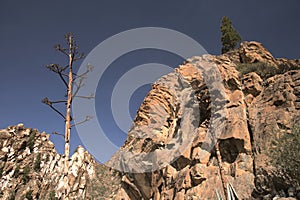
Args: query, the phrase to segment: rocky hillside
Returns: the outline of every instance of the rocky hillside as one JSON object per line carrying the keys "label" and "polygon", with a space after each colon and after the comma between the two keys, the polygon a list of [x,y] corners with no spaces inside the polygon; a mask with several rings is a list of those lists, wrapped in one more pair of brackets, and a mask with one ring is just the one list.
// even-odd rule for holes
{"label": "rocky hillside", "polygon": [[[63,165],[64,157],[56,152],[54,145],[49,139],[50,134],[40,133],[36,129],[24,128],[23,123],[0,131],[0,199],[7,200],[41,199],[54,200],[61,199],[63,187]],[[113,191],[117,190],[119,185],[118,176],[112,176],[112,172],[106,167],[95,162],[94,158],[86,150],[79,146],[70,159],[69,180],[69,199],[103,199],[107,197],[113,196]]]}
{"label": "rocky hillside", "polygon": [[[270,140],[276,135],[289,133],[295,118],[300,116],[300,60],[275,59],[259,42],[243,42],[238,49],[219,56],[206,55],[191,58],[173,72],[163,77],[153,84],[152,89],[145,99],[138,112],[126,142],[109,164],[125,172],[122,178],[122,186],[119,192],[118,199],[170,199],[174,200],[191,199],[217,199],[216,193],[222,194],[222,185],[219,165],[223,167],[224,179],[226,183],[232,184],[240,199],[272,199],[278,197],[296,197],[298,188],[292,188],[281,175],[276,173],[275,168],[269,165],[266,153],[270,147]],[[220,152],[221,164],[218,163],[218,155],[216,143]],[[298,199],[300,194],[298,190]]]}
{"label": "rocky hillside", "polygon": [[[269,164],[267,153],[271,147],[272,138],[285,134],[290,134],[295,119],[300,116],[300,60],[275,59],[259,42],[243,42],[238,49],[219,56],[207,55],[192,57],[169,74],[164,76],[154,83],[151,90],[144,100],[138,111],[125,143],[107,164],[108,167],[98,164],[88,152],[80,146],[70,159],[69,180],[69,199],[75,199],[164,200],[217,199],[217,194],[222,195],[223,191],[221,177],[221,173],[225,182],[232,185],[240,199],[290,199],[300,199],[300,189],[293,186],[286,177]],[[63,182],[62,183],[63,156],[56,153],[54,146],[46,133],[40,133],[34,129],[26,128],[21,124],[0,131],[0,198],[5,199],[61,199]]]}

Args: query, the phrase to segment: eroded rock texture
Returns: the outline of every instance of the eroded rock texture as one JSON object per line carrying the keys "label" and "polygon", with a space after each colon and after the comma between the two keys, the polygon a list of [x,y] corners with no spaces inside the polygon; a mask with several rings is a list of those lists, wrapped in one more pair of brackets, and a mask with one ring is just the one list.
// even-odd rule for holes
{"label": "eroded rock texture", "polygon": [[283,65],[293,68],[299,66],[299,60],[276,59],[260,44],[256,42],[244,42],[239,49],[220,56],[205,55],[189,59],[171,73],[163,77],[153,84],[152,89],[145,99],[138,112],[128,136],[127,141],[110,162],[120,170],[124,172],[122,182],[117,199],[216,199],[216,191],[222,192],[222,186],[215,145],[218,140],[225,176],[225,181],[232,184],[241,199],[261,198],[267,195],[275,196],[281,190],[286,192],[288,188],[275,188],[274,179],[270,179],[273,169],[267,165],[267,157],[264,153],[270,146],[268,142],[272,136],[290,129],[295,117],[299,116],[299,92],[300,70],[289,70],[285,73],[273,76],[265,81],[255,72],[241,74],[236,67],[243,62],[244,65],[261,62],[277,68]]}
{"label": "eroded rock texture", "polygon": [[[48,200],[62,199],[64,181],[63,183],[64,157],[56,152],[54,145],[49,139],[50,135],[45,133],[39,133],[36,129],[26,128],[21,123],[17,126],[12,126],[0,131],[0,199],[17,200],[31,199]],[[70,166],[68,175],[69,179],[68,188],[68,199],[94,199],[113,198],[114,191],[118,189],[119,181],[118,176],[112,176],[111,172],[107,167],[97,164],[94,159],[89,153],[79,146],[71,157],[69,161]]]}
{"label": "eroded rock texture", "polygon": [[[3,199],[25,199],[26,194],[34,199],[49,199],[51,193],[51,197],[56,198],[54,197],[60,198],[63,190],[63,178],[62,174],[64,157],[56,153],[53,143],[49,139],[49,135],[43,133],[39,134],[37,130],[26,128],[25,129],[22,124],[10,127],[0,132],[0,148],[1,146],[0,156],[2,173],[0,182],[1,194]],[[95,162],[92,156],[85,151],[81,146],[77,150],[70,159],[69,180],[69,191],[73,191],[70,195],[70,199],[84,199],[86,190],[85,186],[88,180],[94,176],[94,166]]]}
{"label": "eroded rock texture", "polygon": [[[125,143],[107,164],[118,172],[96,163],[91,155],[80,146],[70,159],[69,180],[69,199],[74,199],[165,200],[216,199],[216,192],[222,195],[223,191],[220,173],[222,172],[225,183],[231,183],[240,199],[291,199],[300,198],[300,189],[291,187],[289,181],[268,163],[267,151],[272,148],[271,141],[273,137],[278,137],[283,134],[289,134],[295,119],[299,117],[300,103],[300,60],[275,59],[259,42],[243,42],[240,48],[219,56],[206,55],[192,57],[169,74],[162,77],[152,85],[152,89],[144,100],[138,111]],[[2,199],[24,199],[28,197],[35,199],[61,199],[63,184],[63,156],[56,153],[53,143],[49,139],[49,135],[26,128],[21,124],[0,131],[0,195]],[[243,73],[237,70],[241,67],[268,66],[267,77],[262,76],[266,71]]]}

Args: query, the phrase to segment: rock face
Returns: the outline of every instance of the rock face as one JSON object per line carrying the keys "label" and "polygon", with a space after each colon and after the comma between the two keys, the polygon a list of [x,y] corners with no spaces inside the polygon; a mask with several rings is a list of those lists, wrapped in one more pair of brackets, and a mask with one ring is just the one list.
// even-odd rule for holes
{"label": "rock face", "polygon": [[[0,131],[0,195],[1,199],[14,199],[18,200],[29,199],[61,199],[63,188],[63,164],[64,158],[55,151],[54,145],[49,139],[49,135],[45,133],[39,133],[36,129],[25,128],[21,123],[17,126],[12,126]],[[98,179],[106,181],[112,181],[110,171],[105,167],[96,163],[94,159],[89,153],[79,146],[69,160],[70,165],[68,177],[69,181],[68,195],[69,199],[98,199],[98,197],[113,195],[112,192],[117,189],[112,183],[108,187],[103,183],[99,183]],[[119,185],[118,179],[114,178],[114,182]],[[104,191],[106,188],[109,192],[109,195]],[[101,190],[101,196],[99,193]]]}
{"label": "rock face", "polygon": [[299,117],[299,109],[300,111],[299,103],[300,99],[299,90],[300,70],[293,70],[281,75],[277,75],[268,79],[264,84],[265,85],[259,96],[255,98],[249,107],[249,121],[250,127],[253,133],[253,149],[256,154],[255,158],[256,162],[255,168],[256,172],[256,184],[257,186],[255,192],[256,195],[268,193],[274,190],[280,191],[281,190],[287,191],[289,188],[288,184],[283,181],[284,177],[283,175],[277,174],[273,167],[269,166],[267,162],[268,158],[264,153],[271,145],[271,141],[272,137],[284,134],[291,133],[292,125],[295,118]]}
{"label": "rock face", "polygon": [[[240,73],[237,69],[239,65],[249,66],[258,63],[263,63],[276,69],[283,65],[293,69],[300,67],[299,60],[276,59],[258,42],[243,42],[239,49],[220,56],[206,55],[189,59],[171,73],[163,77],[153,84],[152,89],[145,99],[138,112],[126,141],[120,150],[112,159],[109,164],[124,172],[117,199],[216,199],[216,192],[222,193],[222,183],[220,177],[220,171],[215,144],[218,142],[225,181],[233,186],[241,199],[266,198],[271,197],[287,195],[288,186],[283,187],[276,185],[275,179],[270,179],[273,168],[267,165],[267,157],[264,152],[271,146],[267,142],[277,133],[285,134],[284,130],[290,130],[294,119],[299,116],[300,86],[300,70],[288,70],[284,73],[273,76],[265,81],[255,72],[244,74]],[[175,146],[179,144],[182,148]]]}
{"label": "rock face", "polygon": [[[259,42],[243,42],[240,48],[219,56],[206,55],[192,57],[169,74],[164,76],[154,83],[151,90],[144,100],[138,111],[125,143],[107,164],[118,172],[96,163],[92,156],[80,146],[70,159],[69,180],[69,199],[73,199],[164,200],[217,199],[217,194],[224,196],[221,174],[224,182],[232,185],[240,199],[300,199],[300,189],[292,187],[282,174],[277,173],[275,168],[269,165],[266,152],[271,148],[270,141],[274,137],[290,133],[294,120],[300,116],[300,60],[275,59]],[[37,132],[37,130],[25,128],[20,124],[0,131],[0,198],[5,199],[61,199],[63,182],[63,157],[55,152],[53,143],[49,139],[49,135]],[[241,67],[252,68],[259,66],[262,73],[241,69]]]}

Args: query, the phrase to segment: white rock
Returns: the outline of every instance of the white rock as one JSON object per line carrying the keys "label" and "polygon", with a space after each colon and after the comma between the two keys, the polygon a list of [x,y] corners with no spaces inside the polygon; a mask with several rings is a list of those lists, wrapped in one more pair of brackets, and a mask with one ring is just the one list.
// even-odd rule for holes
{"label": "white rock", "polygon": [[6,153],[10,152],[9,151],[9,148],[4,146],[1,150],[2,151]]}
{"label": "white rock", "polygon": [[29,136],[31,131],[31,129],[27,128],[29,129],[27,129],[23,131],[22,130],[23,135]]}
{"label": "white rock", "polygon": [[19,123],[17,126],[18,129],[23,129],[24,128],[24,124],[23,123]]}

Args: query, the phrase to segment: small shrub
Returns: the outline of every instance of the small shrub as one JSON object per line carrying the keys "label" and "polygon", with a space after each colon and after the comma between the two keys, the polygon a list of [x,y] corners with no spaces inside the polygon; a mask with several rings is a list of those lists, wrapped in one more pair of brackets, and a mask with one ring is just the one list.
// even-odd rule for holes
{"label": "small shrub", "polygon": [[32,194],[33,192],[33,190],[29,190],[28,192],[27,190],[25,197],[29,200],[33,200]]}
{"label": "small shrub", "polygon": [[35,130],[31,130],[27,144],[30,150],[32,150],[34,146],[34,142],[36,141],[34,141],[36,134],[37,131]]}
{"label": "small shrub", "polygon": [[112,174],[114,176],[118,176],[119,174],[119,172],[118,171],[113,169]]}
{"label": "small shrub", "polygon": [[295,66],[284,64],[279,65],[277,66],[266,63],[261,62],[258,62],[254,63],[242,63],[237,66],[237,70],[243,75],[253,72],[257,73],[263,80],[265,80],[277,74],[282,74],[288,71],[293,70],[299,70],[300,68],[300,66]]}
{"label": "small shrub", "polygon": [[2,177],[3,171],[4,166],[0,165],[0,177]]}
{"label": "small shrub", "polygon": [[20,165],[17,165],[15,170],[13,174],[13,178],[17,178],[19,175],[20,169]]}
{"label": "small shrub", "polygon": [[29,175],[30,169],[29,165],[26,165],[23,170],[23,174],[22,179],[25,185],[30,179]]}
{"label": "small shrub", "polygon": [[300,184],[300,164],[299,166],[300,160],[300,118],[296,120],[292,129],[292,133],[291,134],[287,133],[283,134],[281,137],[274,139],[273,144],[273,148],[269,150],[268,155],[270,156],[271,160],[271,164],[275,167],[281,172],[286,175],[285,177],[290,180],[287,180],[295,185],[293,186],[299,186]]}
{"label": "small shrub", "polygon": [[55,191],[53,190],[51,190],[49,194],[49,200],[58,200],[57,196],[56,198],[55,195]]}
{"label": "small shrub", "polygon": [[278,71],[280,72],[281,70],[281,73],[284,73],[291,70],[300,70],[300,65],[294,65],[282,64],[278,66]]}
{"label": "small shrub", "polygon": [[256,62],[258,63],[244,63],[240,64],[237,66],[237,70],[241,72],[242,75],[249,74],[247,73],[253,72],[257,73],[263,80],[265,80],[277,74],[281,73],[283,72],[279,72],[278,67],[273,65],[261,62]]}
{"label": "small shrub", "polygon": [[16,193],[14,192],[16,191],[11,191],[10,196],[9,195],[8,200],[15,200]]}
{"label": "small shrub", "polygon": [[41,159],[41,155],[42,154],[38,153],[37,157],[36,157],[34,165],[34,169],[36,172],[40,170]]}

